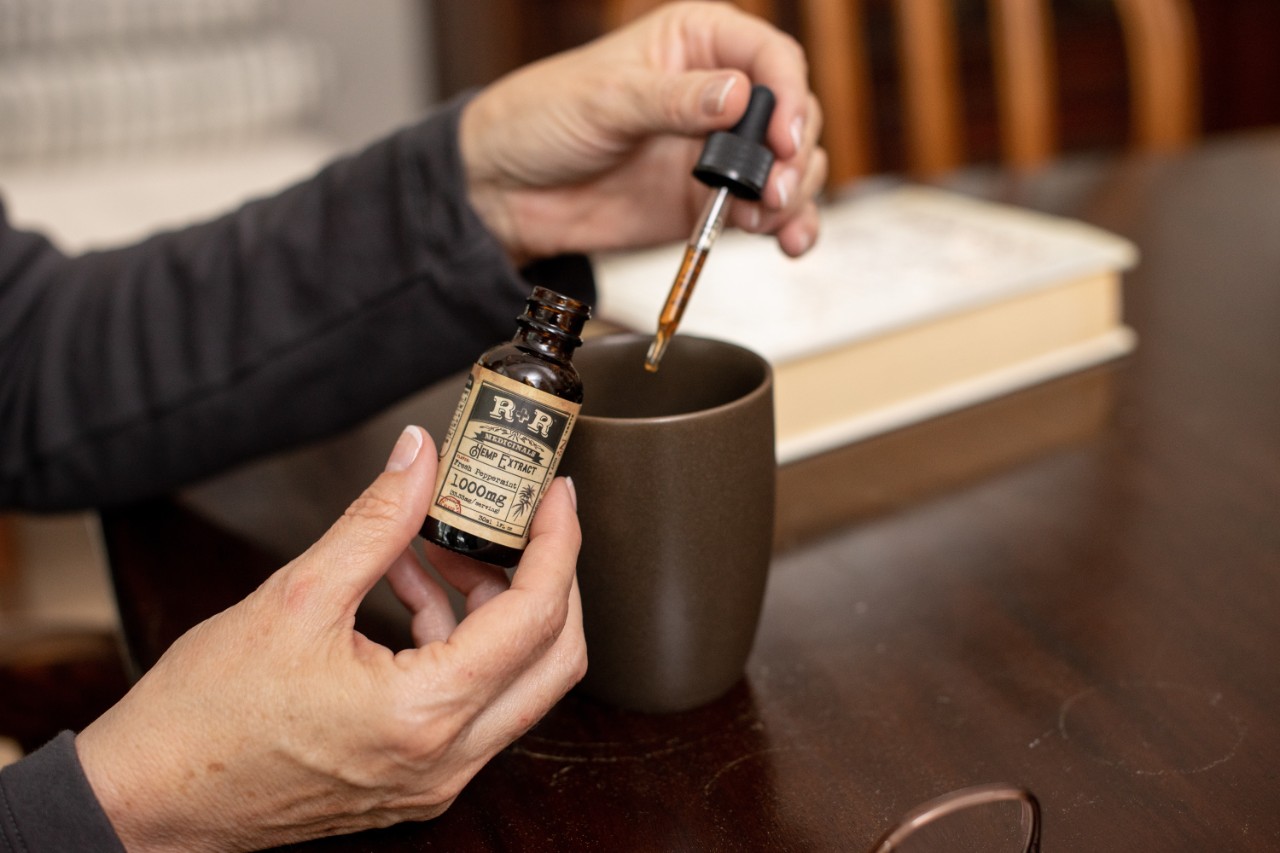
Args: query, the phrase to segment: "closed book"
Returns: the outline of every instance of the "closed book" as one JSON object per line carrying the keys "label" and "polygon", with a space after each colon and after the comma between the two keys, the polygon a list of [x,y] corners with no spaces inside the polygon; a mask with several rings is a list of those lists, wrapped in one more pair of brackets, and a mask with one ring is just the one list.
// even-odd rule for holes
{"label": "closed book", "polygon": [[[712,249],[680,326],[680,332],[736,342],[762,353],[774,367],[779,462],[788,463],[982,401],[1119,356],[1134,347],[1135,335],[1122,321],[1122,275],[1137,259],[1136,247],[1121,237],[1080,222],[932,188],[908,185],[845,197],[824,207],[820,242],[800,260],[784,257],[770,238],[727,231]],[[595,257],[599,317],[611,323],[644,332],[653,329],[683,252],[683,245]]]}

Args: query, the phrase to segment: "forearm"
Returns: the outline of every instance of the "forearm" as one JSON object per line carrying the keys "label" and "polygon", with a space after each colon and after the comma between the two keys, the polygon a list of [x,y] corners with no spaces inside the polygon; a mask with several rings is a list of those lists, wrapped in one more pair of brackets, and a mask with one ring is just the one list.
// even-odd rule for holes
{"label": "forearm", "polygon": [[67,259],[28,249],[18,276],[0,270],[0,412],[0,504],[61,508],[119,502],[166,490],[242,460],[335,431],[469,363],[482,347],[508,332],[526,288],[469,205],[456,145],[457,105],[325,170],[313,179],[212,222],[152,238],[136,246]]}

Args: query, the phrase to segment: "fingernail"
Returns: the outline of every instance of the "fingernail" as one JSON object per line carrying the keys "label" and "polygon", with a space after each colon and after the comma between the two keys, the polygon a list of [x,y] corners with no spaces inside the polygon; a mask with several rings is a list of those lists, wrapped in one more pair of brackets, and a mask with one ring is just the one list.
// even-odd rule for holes
{"label": "fingernail", "polygon": [[806,231],[802,233],[801,243],[799,247],[799,253],[803,254],[811,249],[816,240],[816,232],[810,231]]}
{"label": "fingernail", "polygon": [[798,185],[798,175],[794,169],[786,169],[779,177],[777,184],[780,203],[780,207],[785,208],[789,202]]}
{"label": "fingernail", "polygon": [[737,82],[737,76],[730,76],[722,81],[714,81],[705,88],[703,95],[702,104],[704,112],[709,115],[720,115],[724,110],[726,101],[729,94]]}
{"label": "fingernail", "polygon": [[791,137],[796,150],[799,151],[802,145],[804,122],[803,116],[797,115],[792,120],[789,127]]}
{"label": "fingernail", "polygon": [[748,217],[747,230],[752,231],[758,231],[761,223],[761,213],[758,206],[753,206],[748,209]]}
{"label": "fingernail", "polygon": [[405,470],[414,462],[423,444],[422,431],[413,426],[408,426],[400,435],[389,457],[385,468],[386,472],[396,472]]}
{"label": "fingernail", "polygon": [[564,479],[566,483],[573,508],[576,513],[579,505],[578,504],[575,485],[571,477],[566,475]]}

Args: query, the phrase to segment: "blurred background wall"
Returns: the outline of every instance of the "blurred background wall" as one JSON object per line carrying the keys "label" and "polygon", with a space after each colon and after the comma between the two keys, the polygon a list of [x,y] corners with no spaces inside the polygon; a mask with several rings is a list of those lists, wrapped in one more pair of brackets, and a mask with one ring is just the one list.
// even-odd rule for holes
{"label": "blurred background wall", "polygon": [[282,0],[282,24],[291,31],[316,40],[327,51],[331,61],[329,88],[317,113],[318,128],[343,146],[358,145],[418,116],[438,97],[437,64],[434,54],[434,19],[431,1],[409,0]]}
{"label": "blurred background wall", "polygon": [[305,174],[336,153],[361,144],[420,115],[436,98],[431,6],[418,0],[371,0],[357,4],[340,0],[0,0],[0,186],[13,221],[45,229],[71,250],[130,239],[151,229],[210,214]]}
{"label": "blurred background wall", "polygon": [[[309,174],[325,161],[422,114],[436,98],[431,5],[413,0],[0,0],[0,194],[12,223],[45,231],[68,252],[114,244],[222,211]],[[34,625],[91,632],[115,630],[116,618],[92,512],[48,515],[0,514],[0,637],[20,635]],[[0,736],[0,764],[14,755]]]}

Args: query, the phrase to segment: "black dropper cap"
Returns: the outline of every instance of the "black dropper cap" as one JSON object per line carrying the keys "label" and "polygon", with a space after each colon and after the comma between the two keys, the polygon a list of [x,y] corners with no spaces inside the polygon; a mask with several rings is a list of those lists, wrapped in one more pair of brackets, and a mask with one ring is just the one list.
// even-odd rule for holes
{"label": "black dropper cap", "polygon": [[717,188],[727,187],[733,195],[754,201],[760,199],[774,158],[773,152],[762,143],[775,105],[775,98],[768,86],[754,85],[746,111],[736,125],[728,131],[716,131],[708,139],[692,174],[706,185]]}

